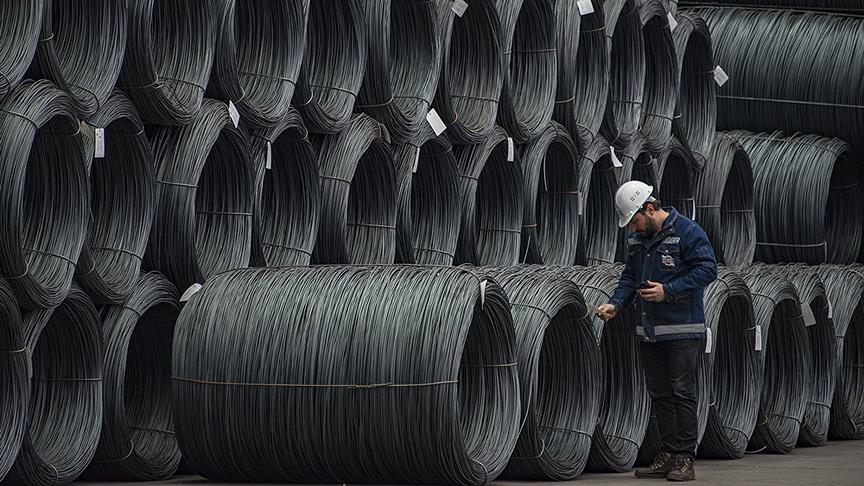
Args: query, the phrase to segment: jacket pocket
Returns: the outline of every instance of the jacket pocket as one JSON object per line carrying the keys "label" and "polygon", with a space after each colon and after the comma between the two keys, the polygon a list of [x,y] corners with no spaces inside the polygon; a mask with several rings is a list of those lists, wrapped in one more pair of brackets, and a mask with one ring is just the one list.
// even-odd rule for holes
{"label": "jacket pocket", "polygon": [[680,251],[678,245],[662,245],[658,247],[657,254],[658,261],[657,266],[660,272],[675,272],[679,270],[681,264]]}

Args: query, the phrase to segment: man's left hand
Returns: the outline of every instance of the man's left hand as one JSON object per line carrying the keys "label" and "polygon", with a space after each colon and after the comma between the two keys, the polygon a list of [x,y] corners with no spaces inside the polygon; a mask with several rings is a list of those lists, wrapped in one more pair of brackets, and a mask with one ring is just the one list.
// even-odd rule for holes
{"label": "man's left hand", "polygon": [[665,295],[663,285],[657,282],[647,280],[648,287],[644,289],[639,289],[638,293],[643,300],[650,302],[665,302]]}

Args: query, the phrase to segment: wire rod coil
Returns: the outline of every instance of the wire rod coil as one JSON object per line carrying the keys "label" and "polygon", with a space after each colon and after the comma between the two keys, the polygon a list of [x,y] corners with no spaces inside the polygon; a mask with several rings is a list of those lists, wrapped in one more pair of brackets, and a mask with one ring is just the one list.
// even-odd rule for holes
{"label": "wire rod coil", "polygon": [[708,235],[714,249],[718,262],[733,266],[752,262],[756,248],[756,228],[754,211],[753,172],[750,159],[747,153],[735,139],[723,133],[716,133],[711,155],[704,169],[695,173],[695,189],[696,209],[695,218]]}
{"label": "wire rod coil", "polygon": [[254,178],[254,172],[245,135],[232,124],[226,104],[208,98],[193,123],[184,127],[155,126],[151,137],[157,168],[157,208],[146,255],[144,267],[149,270],[158,270],[179,288],[185,289],[194,283],[201,283],[214,274],[248,266],[250,258]]}
{"label": "wire rod coil", "polygon": [[103,350],[99,316],[92,302],[84,292],[74,285],[65,300],[57,308],[31,311],[25,315],[23,323],[26,349],[32,350],[31,361],[30,395],[26,419],[27,429],[15,463],[6,478],[6,483],[50,486],[72,482],[84,471],[94,454],[98,445],[103,408],[102,360]]}
{"label": "wire rod coil", "polygon": [[296,0],[284,1],[214,0],[218,10],[221,14],[217,45],[211,76],[207,89],[207,96],[218,99],[226,103],[233,102],[244,121],[252,128],[264,128],[276,126],[287,115],[298,78],[303,57],[310,0]]}
{"label": "wire rod coil", "polygon": [[578,150],[564,127],[555,122],[549,122],[538,138],[520,149],[524,182],[524,207],[521,242],[521,260],[530,263],[534,263],[566,266],[575,264],[578,250],[579,212],[581,201],[579,174],[578,159]]}
{"label": "wire rod coil", "polygon": [[253,130],[249,136],[250,149],[255,170],[255,208],[253,218],[251,264],[258,266],[285,266],[306,265],[310,263],[318,230],[321,204],[321,186],[318,174],[317,157],[299,113],[290,107],[285,118],[273,128]]}
{"label": "wire rod coil", "polygon": [[2,2],[0,6],[0,18],[4,19],[3,26],[0,30],[0,83],[0,101],[21,82],[33,59],[40,37],[44,5],[47,0],[21,0]]}
{"label": "wire rod coil", "polygon": [[310,2],[305,51],[299,77],[293,97],[292,104],[301,114],[309,131],[313,133],[334,134],[341,132],[351,123],[355,102],[363,80],[367,57],[367,32],[360,0],[319,0]]}
{"label": "wire rod coil", "polygon": [[0,407],[4,411],[0,418],[0,482],[4,478],[14,462],[26,431],[26,419],[30,390],[28,373],[29,365],[29,354],[23,339],[22,318],[12,290],[4,280],[0,279],[0,344],[0,386],[4,390],[0,397]]}
{"label": "wire rod coil", "polygon": [[92,461],[82,477],[92,480],[118,480],[152,481],[167,480],[174,474],[180,459],[180,452],[174,433],[171,413],[170,386],[171,345],[174,325],[179,311],[178,293],[173,284],[155,271],[141,275],[128,299],[120,305],[107,306],[101,309],[103,338],[105,347],[103,363],[104,371],[102,428],[98,447]]}
{"label": "wire rod coil", "polygon": [[0,275],[8,280],[21,306],[28,309],[53,307],[62,302],[69,290],[86,233],[90,193],[85,164],[86,148],[70,97],[46,80],[22,82],[0,105],[0,192],[5,195],[0,211]]}
{"label": "wire rod coil", "polygon": [[[87,238],[82,248],[76,269],[76,281],[95,302],[119,304],[129,295],[138,278],[154,215],[156,200],[156,186],[153,154],[142,123],[134,106],[121,91],[115,90],[89,122],[89,127],[103,129],[101,141],[104,156],[87,159],[91,190],[90,219]],[[88,130],[86,134],[96,136]]]}
{"label": "wire rod coil", "polygon": [[864,14],[864,8],[859,1],[855,0],[709,0],[684,0],[679,3],[684,7],[700,7],[707,6],[744,8],[749,7],[784,8],[789,9],[793,8],[835,13],[859,14]]}
{"label": "wire rod coil", "polygon": [[129,0],[129,20],[125,54],[117,87],[123,89],[138,108],[143,121],[150,124],[177,125],[186,125],[194,120],[202,106],[215,55],[219,24],[223,16],[214,0],[173,1],[169,0]]}
{"label": "wire rod coil", "polygon": [[641,107],[641,116],[639,124],[641,134],[647,138],[650,150],[655,154],[665,149],[671,140],[673,122],[679,89],[680,72],[677,60],[676,46],[668,17],[669,13],[660,0],[637,0],[644,40],[645,58],[645,69],[643,103]]}
{"label": "wire rod coil", "polygon": [[319,264],[390,264],[394,262],[396,250],[396,224],[397,202],[396,173],[392,151],[386,141],[388,137],[386,128],[367,115],[357,114],[344,130],[337,135],[316,137],[313,141],[318,150],[318,160],[322,199],[319,226],[312,261]]}
{"label": "wire rod coil", "polygon": [[617,211],[614,204],[614,197],[618,186],[608,143],[602,136],[598,136],[581,156],[579,160],[579,182],[581,202],[579,216],[579,243],[577,247],[577,263],[584,265],[608,264],[614,262],[618,240]]}
{"label": "wire rod coil", "polygon": [[[651,141],[639,132],[624,149],[615,150],[621,166],[618,171],[618,186],[630,181],[635,180],[641,181],[655,188],[659,188],[659,175],[656,160],[651,153]],[[617,228],[618,240],[616,247],[616,261],[622,263],[626,260],[627,242],[627,228]]]}
{"label": "wire rod coil", "polygon": [[[493,480],[504,469],[518,439],[521,414],[515,333],[507,297],[497,282],[478,272],[448,267],[376,266],[254,269],[225,273],[211,280],[185,306],[177,322],[172,356],[172,393],[178,438],[191,469],[212,480],[367,483],[449,483],[477,485]],[[214,429],[203,410],[223,418],[224,426]]]}
{"label": "wire rod coil", "polygon": [[656,193],[664,206],[672,206],[681,214],[688,218],[693,219],[695,215],[694,180],[694,168],[696,164],[692,153],[677,137],[673,137],[672,142],[656,157],[657,181]]}
{"label": "wire rod coil", "polygon": [[460,193],[460,179],[452,146],[444,134],[436,137],[430,126],[421,127],[415,141],[393,148],[397,173],[398,203],[396,261],[402,263],[413,263],[452,266],[458,240],[461,208]]}
{"label": "wire rod coil", "polygon": [[744,131],[731,131],[729,135],[737,140],[749,154],[753,168],[756,230],[756,259],[768,263],[791,262],[804,262],[812,265],[826,262],[847,264],[855,261],[861,248],[864,219],[864,203],[859,196],[861,167],[854,158],[848,145],[839,139],[830,139],[812,135],[795,135],[787,137],[780,132],[756,134]]}
{"label": "wire rod coil", "polygon": [[523,178],[518,151],[513,150],[513,161],[508,161],[508,136],[502,128],[498,127],[480,144],[456,146],[455,150],[457,165],[461,180],[461,221],[455,262],[479,265],[510,266],[519,263],[524,207]]}
{"label": "wire rod coil", "polygon": [[626,147],[639,131],[645,93],[645,81],[647,74],[645,42],[638,6],[635,0],[605,0],[604,7],[606,22],[607,49],[610,53],[608,100],[606,104],[604,120],[600,131],[610,144],[618,148]]}

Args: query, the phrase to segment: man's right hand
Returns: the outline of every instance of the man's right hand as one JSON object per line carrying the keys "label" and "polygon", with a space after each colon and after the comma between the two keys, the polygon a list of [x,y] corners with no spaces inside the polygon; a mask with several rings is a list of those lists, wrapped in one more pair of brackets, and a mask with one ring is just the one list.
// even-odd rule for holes
{"label": "man's right hand", "polygon": [[595,312],[603,321],[607,321],[614,318],[617,314],[617,310],[614,305],[610,304],[605,304],[596,308]]}

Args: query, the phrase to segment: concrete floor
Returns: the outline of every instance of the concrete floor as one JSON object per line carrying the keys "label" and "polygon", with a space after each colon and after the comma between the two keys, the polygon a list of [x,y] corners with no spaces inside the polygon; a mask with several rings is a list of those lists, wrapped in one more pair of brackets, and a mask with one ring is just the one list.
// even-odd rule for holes
{"label": "concrete floor", "polygon": [[[818,448],[800,448],[785,456],[761,454],[748,455],[739,460],[697,460],[696,467],[698,484],[778,486],[828,485],[833,486],[864,486],[864,441],[835,441]],[[496,481],[491,486],[502,486],[531,485],[535,486],[568,485],[586,486],[591,485],[648,485],[670,484],[662,480],[642,480],[634,478],[632,473],[618,474],[596,474],[585,474],[578,479],[567,483]],[[217,483],[209,483],[196,476],[181,476],[160,484],[195,484],[202,486]],[[121,483],[125,486],[144,486],[158,483]],[[78,482],[77,485],[106,485],[106,483]]]}

